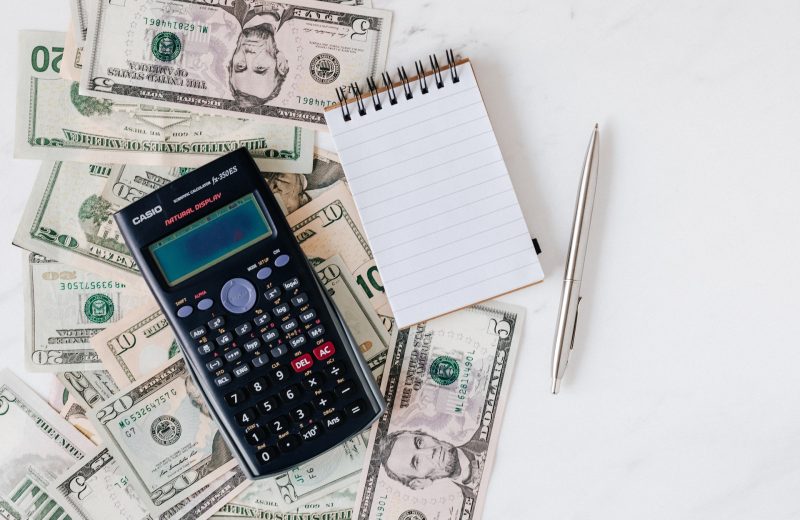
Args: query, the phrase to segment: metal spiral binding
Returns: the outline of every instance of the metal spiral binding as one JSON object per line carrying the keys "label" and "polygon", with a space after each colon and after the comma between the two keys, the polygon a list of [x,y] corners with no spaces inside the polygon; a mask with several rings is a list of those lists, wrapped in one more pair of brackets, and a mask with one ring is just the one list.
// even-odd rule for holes
{"label": "metal spiral binding", "polygon": [[[388,72],[382,72],[381,76],[383,87],[388,97],[390,105],[398,104],[398,99],[394,83]],[[335,89],[344,120],[349,122],[352,117],[349,109],[346,89],[343,86]],[[366,79],[373,105],[376,111],[381,110],[382,106],[379,89],[374,79],[371,75]],[[437,89],[444,88],[444,78],[436,55],[430,54],[429,59]],[[420,90],[423,95],[429,93],[429,89],[422,60],[416,60],[415,64]],[[411,88],[411,81],[402,65],[397,70],[407,100],[413,99],[413,92]],[[456,66],[456,58],[451,48],[445,51],[451,78],[453,83],[458,83],[460,80]],[[357,83],[350,84],[357,106],[359,115],[366,116],[366,108],[362,93]]]}

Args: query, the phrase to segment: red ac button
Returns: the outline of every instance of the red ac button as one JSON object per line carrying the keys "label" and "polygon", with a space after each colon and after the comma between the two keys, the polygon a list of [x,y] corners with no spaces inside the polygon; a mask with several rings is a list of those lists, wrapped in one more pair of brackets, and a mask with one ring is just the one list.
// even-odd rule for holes
{"label": "red ac button", "polygon": [[327,342],[313,349],[313,353],[317,360],[321,361],[326,359],[332,356],[335,352],[334,346],[332,342]]}
{"label": "red ac button", "polygon": [[303,355],[296,358],[291,361],[291,365],[295,372],[299,373],[304,371],[311,367],[313,363],[311,356],[307,353]]}

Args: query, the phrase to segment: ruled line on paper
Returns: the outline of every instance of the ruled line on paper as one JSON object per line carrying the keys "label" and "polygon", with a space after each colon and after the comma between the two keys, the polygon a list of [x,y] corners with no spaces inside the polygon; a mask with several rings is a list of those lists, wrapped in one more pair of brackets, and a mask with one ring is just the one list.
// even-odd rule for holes
{"label": "ruled line on paper", "polygon": [[[454,129],[482,119],[488,119],[488,115],[484,114],[479,117],[469,121],[453,125],[451,127],[444,129],[398,144],[393,144],[388,148],[360,158],[349,161],[349,165],[353,165],[365,160],[380,156],[390,152],[394,153],[398,151],[398,149],[423,140],[429,140],[434,137],[441,134],[449,133]],[[457,142],[459,142],[488,133],[486,130],[470,136]],[[451,143],[448,144],[439,148],[443,148],[450,145]]]}
{"label": "ruled line on paper", "polygon": [[531,267],[531,263],[529,262],[524,265],[495,275],[490,277],[485,278],[443,293],[439,293],[433,297],[423,300],[416,300],[411,304],[407,306],[394,309],[396,314],[407,309],[418,306],[425,303],[436,300],[456,292],[472,287],[478,283],[484,282],[510,274],[517,271]]}
{"label": "ruled line on paper", "polygon": [[477,150],[468,154],[463,155],[455,159],[449,158],[433,166],[424,168],[415,172],[403,176],[403,177],[394,179],[378,185],[358,192],[352,191],[354,196],[359,196],[363,194],[396,182],[402,182],[414,176],[428,172],[434,169],[467,157],[481,153],[490,149],[498,148],[496,144],[491,145]]}
{"label": "ruled line on paper", "polygon": [[[466,251],[460,252],[457,255],[446,258],[440,258],[436,263],[430,264],[423,268],[417,269],[412,272],[403,275],[390,277],[394,280],[397,280],[418,274],[424,271],[438,266],[444,264],[468,254],[473,253],[510,241],[516,240],[521,236],[528,236],[528,233],[514,235],[489,244],[481,244],[476,248]],[[504,258],[502,257],[494,257],[494,261]],[[526,247],[526,251],[530,249],[530,247]]]}
{"label": "ruled line on paper", "polygon": [[[513,192],[513,187],[510,188],[492,195],[484,199],[478,200],[453,209],[449,210],[412,222],[404,222],[402,226],[374,235],[371,238],[373,239],[380,236],[397,231],[411,225],[425,221],[433,218],[438,217],[474,204],[478,202],[485,202],[488,198],[492,198],[509,192]],[[503,208],[494,208],[496,211]]]}
{"label": "ruled line on paper", "polygon": [[[345,130],[337,132],[337,137],[347,134],[354,131],[360,130],[368,126],[375,124],[382,124],[386,121],[394,117],[398,117],[402,115],[407,114],[435,103],[439,103],[444,99],[476,90],[478,90],[477,85],[466,89],[457,91],[436,97],[432,98],[432,100],[425,103],[417,104],[410,108],[406,108],[405,110],[394,112],[392,114],[384,115],[380,119],[371,121],[358,126],[351,126]],[[407,101],[405,102],[412,101],[398,98],[399,102]]]}
{"label": "ruled line on paper", "polygon": [[[381,269],[385,269],[393,265],[415,258],[420,255],[429,253],[436,250],[465,240],[463,237],[455,240],[448,242],[426,250],[418,251],[414,251],[414,254],[410,256],[401,258],[388,263],[382,263],[380,267]],[[499,225],[494,224],[488,228],[473,232],[470,237],[473,237],[491,231],[496,231],[502,228],[518,222],[523,218],[515,218],[517,219],[507,221]],[[410,241],[417,241],[419,238],[415,238]],[[385,251],[385,249],[381,249],[380,251]]]}
{"label": "ruled line on paper", "polygon": [[[373,223],[380,220],[391,217],[409,210],[451,197],[469,189],[503,178],[507,178],[508,174],[504,171],[503,174],[487,179],[481,181],[475,184],[467,186],[455,191],[448,192],[442,195],[426,200],[414,205],[408,206],[404,206],[401,210],[391,213],[387,213],[379,217],[369,220]],[[400,194],[405,195],[406,193]],[[429,187],[429,185],[424,187]]]}
{"label": "ruled line on paper", "polygon": [[[402,131],[419,126],[419,122],[417,121],[409,125],[395,129],[380,135],[370,135],[368,141],[373,141],[396,133]],[[470,104],[460,106],[447,112],[441,114],[441,116],[451,115],[456,112],[482,104],[478,101]],[[339,153],[343,153],[347,150],[357,146],[363,145],[366,141],[360,141],[338,149]],[[485,113],[480,116],[472,120],[465,122],[466,123],[487,117]]]}
{"label": "ruled line on paper", "polygon": [[[446,276],[437,279],[435,283],[442,281],[455,276],[461,275],[467,272],[475,270],[497,262],[499,258],[494,258],[475,266],[469,267]],[[414,287],[411,287],[399,292],[393,293],[392,296],[397,297],[402,294],[405,294],[421,288],[429,287],[432,283],[426,282]],[[516,255],[527,252],[529,249],[525,248],[506,255],[502,259],[510,258]],[[475,283],[479,283],[486,279],[478,279]],[[523,266],[530,266],[529,262]]]}

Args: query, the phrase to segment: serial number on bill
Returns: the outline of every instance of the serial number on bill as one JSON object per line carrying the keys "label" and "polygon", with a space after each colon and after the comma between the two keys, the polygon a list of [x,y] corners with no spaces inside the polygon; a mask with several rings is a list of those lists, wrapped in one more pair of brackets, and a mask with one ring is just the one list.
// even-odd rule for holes
{"label": "serial number on bill", "polygon": [[334,101],[317,99],[318,98],[309,97],[297,96],[298,103],[305,105],[317,106],[326,107],[334,104]]}
{"label": "serial number on bill", "polygon": [[204,25],[196,25],[195,23],[176,20],[168,20],[157,18],[144,17],[145,25],[189,32],[199,31],[201,33],[208,33],[208,26]]}

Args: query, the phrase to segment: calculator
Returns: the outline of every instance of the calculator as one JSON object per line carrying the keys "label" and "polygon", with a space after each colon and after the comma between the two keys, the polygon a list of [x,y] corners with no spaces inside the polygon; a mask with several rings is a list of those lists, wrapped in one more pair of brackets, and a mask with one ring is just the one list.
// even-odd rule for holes
{"label": "calculator", "polygon": [[116,222],[145,279],[175,333],[191,373],[229,447],[251,480],[276,474],[323,453],[370,426],[383,413],[385,405],[371,373],[339,312],[306,259],[276,200],[246,149],[240,148],[148,194],[115,214]]}

